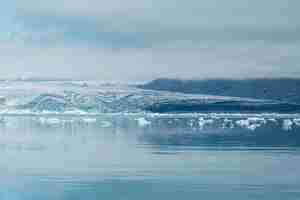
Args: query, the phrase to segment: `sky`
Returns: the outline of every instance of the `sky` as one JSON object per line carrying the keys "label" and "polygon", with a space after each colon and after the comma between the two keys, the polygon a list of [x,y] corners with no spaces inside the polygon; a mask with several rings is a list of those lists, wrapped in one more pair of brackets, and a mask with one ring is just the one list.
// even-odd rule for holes
{"label": "sky", "polygon": [[112,0],[108,1],[98,0],[28,0],[24,1],[16,0],[1,2],[0,13],[0,78],[33,77],[42,77],[126,81],[140,81],[163,77],[191,79],[196,78],[242,78],[265,77],[287,77],[300,78],[300,0],[277,1],[271,0],[128,0]]}

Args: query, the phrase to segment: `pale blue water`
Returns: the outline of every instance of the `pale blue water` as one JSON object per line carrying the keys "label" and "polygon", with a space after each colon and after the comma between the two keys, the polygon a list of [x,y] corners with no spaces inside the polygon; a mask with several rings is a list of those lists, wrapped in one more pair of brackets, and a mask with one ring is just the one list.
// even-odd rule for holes
{"label": "pale blue water", "polygon": [[85,200],[112,199],[116,200],[155,199],[214,199],[236,199],[255,200],[259,199],[278,200],[300,199],[300,165],[299,130],[295,125],[293,130],[281,130],[282,121],[278,120],[277,125],[272,125],[254,130],[235,128],[226,128],[222,129],[214,127],[203,128],[198,126],[190,126],[190,122],[195,119],[153,119],[149,125],[139,118],[117,117],[47,117],[33,116],[19,117],[5,117],[0,125],[0,200]]}

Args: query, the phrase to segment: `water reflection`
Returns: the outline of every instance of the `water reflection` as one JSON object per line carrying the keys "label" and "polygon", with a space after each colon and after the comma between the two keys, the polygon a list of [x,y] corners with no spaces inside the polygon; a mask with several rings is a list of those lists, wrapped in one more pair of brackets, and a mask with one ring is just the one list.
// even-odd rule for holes
{"label": "water reflection", "polygon": [[280,129],[283,119],[276,124],[264,126],[254,131],[247,129],[224,127],[209,123],[205,126],[190,126],[191,119],[182,119],[178,120],[162,118],[148,119],[121,117],[33,117],[5,117],[4,122],[0,124],[0,199],[26,199],[88,199],[95,200],[100,198],[109,199],[199,199],[199,195],[209,199],[219,199],[225,197],[231,199],[300,199],[300,173],[298,169],[300,162],[300,152],[298,148],[298,128],[287,131]]}

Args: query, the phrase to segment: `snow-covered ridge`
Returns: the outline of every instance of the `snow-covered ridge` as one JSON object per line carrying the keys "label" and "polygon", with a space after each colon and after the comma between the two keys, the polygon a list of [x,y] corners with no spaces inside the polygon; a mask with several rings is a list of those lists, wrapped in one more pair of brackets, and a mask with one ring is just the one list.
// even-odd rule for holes
{"label": "snow-covered ridge", "polygon": [[190,95],[178,93],[138,89],[134,87],[125,85],[100,84],[87,82],[0,82],[0,114],[82,114],[125,113],[211,113],[272,113],[300,113],[300,105],[274,101],[239,98],[217,96],[201,95]]}

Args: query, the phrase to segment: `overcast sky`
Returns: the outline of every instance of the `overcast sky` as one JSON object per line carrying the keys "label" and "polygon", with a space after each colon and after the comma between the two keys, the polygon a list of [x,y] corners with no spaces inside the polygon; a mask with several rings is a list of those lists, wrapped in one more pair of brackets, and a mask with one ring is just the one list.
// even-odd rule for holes
{"label": "overcast sky", "polygon": [[29,77],[47,77],[93,79],[106,80],[147,80],[159,77],[198,78],[209,78],[216,77],[235,78],[258,77],[300,77],[300,0],[277,1],[271,0],[141,0],[112,0],[108,1],[96,0],[23,0],[10,0],[1,3],[0,14],[0,78]]}

